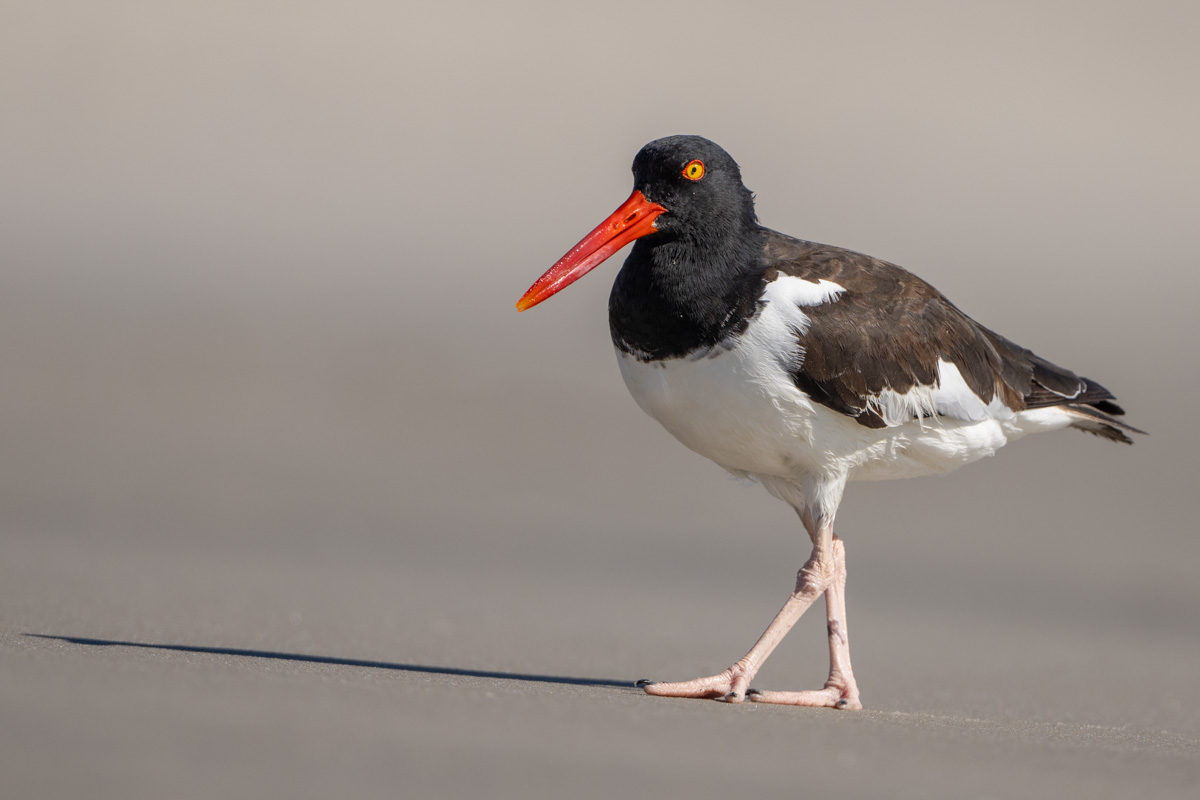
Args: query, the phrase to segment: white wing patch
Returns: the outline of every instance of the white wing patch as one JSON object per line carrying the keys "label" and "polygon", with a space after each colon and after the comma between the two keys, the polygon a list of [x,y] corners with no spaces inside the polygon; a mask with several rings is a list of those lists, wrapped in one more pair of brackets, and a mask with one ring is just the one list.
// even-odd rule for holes
{"label": "white wing patch", "polygon": [[800,306],[814,306],[837,301],[839,295],[845,291],[844,287],[834,282],[823,279],[812,281],[792,276],[781,275],[768,286],[772,296],[770,301],[790,301]]}
{"label": "white wing patch", "polygon": [[999,392],[994,391],[992,399],[987,404],[969,388],[957,366],[953,363],[939,359],[939,387],[933,391],[935,407],[938,414],[964,420],[977,421],[988,419],[1011,419],[1015,412],[1001,401]]}
{"label": "white wing patch", "polygon": [[986,403],[968,386],[959,369],[954,363],[938,359],[938,385],[918,385],[903,393],[888,388],[868,400],[869,405],[889,427],[903,424],[915,419],[920,420],[926,417],[943,416],[965,421],[1002,420],[1012,419],[1015,412],[1002,402],[998,393],[994,393],[990,402]]}

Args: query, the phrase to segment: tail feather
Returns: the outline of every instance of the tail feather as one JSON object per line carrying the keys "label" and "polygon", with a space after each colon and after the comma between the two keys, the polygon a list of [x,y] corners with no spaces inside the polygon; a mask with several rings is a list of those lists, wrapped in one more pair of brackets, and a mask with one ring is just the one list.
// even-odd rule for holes
{"label": "tail feather", "polygon": [[1075,419],[1070,426],[1089,432],[1107,439],[1133,445],[1133,441],[1126,432],[1146,435],[1147,433],[1115,418],[1112,414],[1124,414],[1123,410],[1114,403],[1103,401],[1094,405],[1074,404],[1067,404],[1060,406],[1069,412]]}

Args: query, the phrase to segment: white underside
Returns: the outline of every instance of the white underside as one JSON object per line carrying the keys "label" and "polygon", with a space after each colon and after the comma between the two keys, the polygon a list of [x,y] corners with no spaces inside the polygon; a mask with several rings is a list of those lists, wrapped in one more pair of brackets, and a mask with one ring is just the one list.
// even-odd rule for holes
{"label": "white underside", "polygon": [[[617,351],[623,379],[639,406],[686,446],[735,474],[760,480],[769,491],[798,507],[820,501],[824,492],[835,509],[845,481],[893,479],[942,474],[996,452],[1000,447],[1029,433],[1061,429],[1073,420],[1062,408],[1043,408],[1014,412],[995,399],[986,404],[968,389],[955,365],[943,363],[938,387],[921,387],[903,395],[884,393],[876,405],[889,427],[873,429],[811,400],[795,386],[787,369],[804,358],[799,346],[780,346],[796,340],[793,330],[807,330],[809,321],[802,308],[813,295],[814,283],[784,276],[767,287],[767,305],[742,336],[706,352],[679,359],[646,362]],[[836,301],[837,292],[826,292],[824,302]]]}

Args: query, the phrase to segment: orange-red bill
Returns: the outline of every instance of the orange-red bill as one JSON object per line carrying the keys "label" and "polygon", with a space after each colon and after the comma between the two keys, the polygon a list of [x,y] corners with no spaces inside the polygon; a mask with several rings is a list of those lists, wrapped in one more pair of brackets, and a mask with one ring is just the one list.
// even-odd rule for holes
{"label": "orange-red bill", "polygon": [[648,201],[641,192],[635,190],[627,201],[576,245],[535,282],[516,304],[517,311],[527,310],[555,294],[580,278],[630,242],[655,231],[653,221],[667,210],[661,205]]}

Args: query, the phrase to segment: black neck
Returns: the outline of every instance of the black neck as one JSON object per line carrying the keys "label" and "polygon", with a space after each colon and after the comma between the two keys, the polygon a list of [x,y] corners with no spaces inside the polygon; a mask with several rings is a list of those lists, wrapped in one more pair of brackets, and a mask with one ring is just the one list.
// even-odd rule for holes
{"label": "black neck", "polygon": [[763,248],[767,231],[753,224],[736,235],[700,241],[685,236],[656,241],[657,234],[638,240],[616,279],[610,297],[610,329],[615,346],[645,361],[685,356],[697,350],[711,348],[730,335],[740,332],[756,313],[763,286]]}

